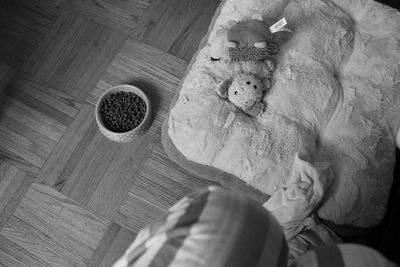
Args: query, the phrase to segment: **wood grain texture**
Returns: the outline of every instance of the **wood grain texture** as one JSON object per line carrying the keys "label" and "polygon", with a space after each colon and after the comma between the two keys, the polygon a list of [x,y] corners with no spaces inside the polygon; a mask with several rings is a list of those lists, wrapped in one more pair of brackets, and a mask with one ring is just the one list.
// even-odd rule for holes
{"label": "wood grain texture", "polygon": [[95,191],[109,165],[117,155],[120,145],[109,140],[102,135],[95,124],[92,124],[93,127],[89,130],[95,128],[95,134],[87,144],[83,144],[77,149],[80,149],[81,153],[79,153],[79,159],[75,160],[76,164],[69,167],[72,171],[69,176],[65,176],[66,182],[60,191],[81,203],[86,205],[94,191]]}
{"label": "wood grain texture", "polygon": [[94,106],[85,103],[68,128],[63,137],[54,149],[52,154],[46,162],[38,175],[37,179],[55,188],[59,191],[91,209],[97,213],[109,218],[113,217],[128,191],[142,165],[146,156],[149,152],[147,146],[152,138],[146,135],[139,138],[130,143],[124,144],[113,142],[104,137],[99,131],[94,118]]}
{"label": "wood grain texture", "polygon": [[90,20],[71,11],[67,10],[61,14],[59,18],[46,36],[45,40],[39,48],[33,53],[27,62],[23,67],[23,70],[46,82],[60,90],[65,92],[75,97],[83,99],[91,92],[112,59],[126,40],[126,36]]}
{"label": "wood grain texture", "polygon": [[142,229],[147,225],[153,222],[166,211],[159,209],[145,200],[138,197],[130,192],[129,193],[120,207],[113,221],[130,230],[134,232],[138,232]]}
{"label": "wood grain texture", "polygon": [[4,160],[0,160],[0,229],[2,229],[5,224],[14,211],[25,194],[30,187],[34,179],[30,176],[16,167],[10,164]]}
{"label": "wood grain texture", "polygon": [[[161,127],[168,113],[169,107],[189,61],[206,31],[212,15],[221,1],[215,0],[196,1],[192,0],[41,0],[37,1],[19,0],[1,2],[0,14],[2,25],[0,29],[0,90],[4,89],[0,109],[0,266],[110,266],[128,247],[140,229],[152,222],[185,194],[213,183],[189,173],[170,160],[161,146]],[[99,132],[94,115],[94,106],[100,95],[112,86],[125,83],[138,86],[149,96],[153,112],[151,125],[146,134],[129,143],[122,144],[110,141]],[[262,203],[262,197],[242,182],[225,186],[233,190],[246,193]]]}
{"label": "wood grain texture", "polygon": [[149,94],[153,103],[160,107],[164,107],[171,99],[185,71],[187,64],[182,60],[144,43],[130,38],[124,45],[109,66],[103,76],[89,96],[87,102],[95,104],[100,95],[112,86],[123,83],[131,84],[144,87],[145,92]]}
{"label": "wood grain texture", "polygon": [[129,33],[136,25],[139,19],[149,7],[152,1],[150,0],[133,0],[129,1],[119,0],[72,0],[69,4],[75,11],[96,22],[112,28],[114,30]]}
{"label": "wood grain texture", "polygon": [[130,38],[125,44],[107,69],[102,78],[98,83],[86,101],[94,105],[101,94],[111,87],[118,84],[131,84],[140,88],[146,93],[150,100],[152,107],[152,124],[148,132],[153,138],[158,139],[161,135],[161,126],[168,113],[169,107],[181,78],[183,75],[187,65],[184,61],[178,58],[146,44]]}
{"label": "wood grain texture", "polygon": [[17,70],[6,63],[4,62],[0,62],[0,93],[2,93],[17,72]]}
{"label": "wood grain texture", "polygon": [[49,85],[32,77],[22,74],[17,74],[5,89],[0,108],[0,135],[2,142],[0,142],[0,152],[7,158],[19,167],[31,174],[37,174],[42,166],[65,131],[80,107],[80,101],[60,93]]}
{"label": "wood grain texture", "polygon": [[1,116],[10,116],[18,122],[25,125],[43,135],[56,142],[60,139],[66,128],[66,126],[58,122],[46,115],[37,110],[29,105],[19,101],[14,98],[9,96],[5,96],[1,104]]}
{"label": "wood grain texture", "polygon": [[[13,110],[7,109],[0,122],[0,139],[1,137],[0,148],[1,154],[11,162],[17,166],[31,174],[36,174],[44,163],[45,161],[45,157],[50,153],[48,146],[54,145],[54,141],[42,136],[40,139],[31,139],[30,137],[36,135],[36,130],[28,126],[39,126],[34,122],[25,120],[24,114],[13,112]],[[16,121],[11,119],[15,114],[17,113],[21,121]],[[21,132],[15,131],[18,129],[22,130]],[[46,126],[44,123],[42,126]]]}
{"label": "wood grain texture", "polygon": [[192,23],[188,24],[186,28],[178,35],[168,50],[168,54],[169,53],[183,59],[187,62],[189,62],[197,50],[200,42],[207,32],[210,22],[215,11],[218,7],[221,1],[219,0],[208,0],[207,3],[202,2],[201,12],[196,14],[196,18]]}
{"label": "wood grain texture", "polygon": [[35,167],[40,168],[43,164],[45,160],[43,155],[45,152],[38,147],[35,143],[21,135],[11,130],[7,127],[3,125],[0,125],[0,138],[2,141],[0,145],[1,150],[5,150],[10,153],[14,154],[18,157],[23,158],[27,164],[30,164]]}
{"label": "wood grain texture", "polygon": [[14,243],[1,234],[0,235],[0,255],[1,263],[0,261],[1,266],[8,267],[10,266],[15,267],[27,267],[36,266],[34,267],[48,266],[41,258],[35,255]]}
{"label": "wood grain texture", "polygon": [[91,105],[84,104],[69,126],[62,138],[57,144],[53,152],[41,169],[37,177],[38,180],[48,185],[60,190],[66,181],[66,177],[68,177],[73,170],[73,166],[78,162],[81,155],[83,153],[82,150],[90,141],[97,131],[93,116],[94,109]]}
{"label": "wood grain texture", "polygon": [[13,215],[3,228],[0,234],[13,243],[34,255],[49,266],[86,266],[104,235],[110,223],[109,221],[97,215],[81,206],[76,202],[48,186],[34,183],[28,191],[16,209]]}
{"label": "wood grain texture", "polygon": [[[148,224],[152,222],[169,209],[172,205],[191,192],[195,191],[210,185],[220,185],[214,182],[205,180],[190,173],[178,166],[168,158],[162,147],[161,141],[159,139],[151,144],[151,152],[148,156],[144,165],[138,176],[135,180],[126,198],[115,216],[114,221],[133,231],[138,231]],[[259,203],[263,203],[269,198],[256,190],[251,188],[238,179],[237,183],[223,186],[227,189],[246,195]]]}
{"label": "wood grain texture", "polygon": [[149,152],[148,145],[152,139],[149,135],[145,135],[140,137],[127,145],[121,146],[113,160],[111,161],[100,182],[88,201],[87,205],[90,209],[95,211],[99,214],[108,218],[113,218],[122,202],[124,201],[130,187],[135,180]]}
{"label": "wood grain texture", "polygon": [[122,227],[115,223],[111,223],[104,236],[97,248],[88,265],[94,267],[108,267],[112,265],[125,251],[130,245],[136,237],[136,233],[133,232]]}
{"label": "wood grain texture", "polygon": [[174,162],[170,161],[162,150],[159,138],[150,146],[151,152],[147,158],[142,169],[135,180],[129,191],[129,192],[114,218],[114,221],[132,231],[137,232],[163,214],[170,207],[176,202],[187,194],[197,189],[205,187],[211,183],[186,172],[186,171],[177,166]]}
{"label": "wood grain texture", "polygon": [[148,178],[153,175],[159,179],[157,180],[161,180],[163,176],[176,182],[187,188],[193,190],[197,190],[201,188],[205,187],[209,185],[215,185],[216,183],[212,181],[206,180],[187,171],[179,166],[168,157],[164,150],[162,146],[161,139],[157,139],[157,141],[152,144],[152,152],[148,158],[148,162],[146,162],[146,170],[150,170],[150,174],[148,174]]}
{"label": "wood grain texture", "polygon": [[[93,194],[88,203],[88,207],[108,218],[113,218],[119,206],[124,200],[127,194],[127,190],[134,182],[144,163],[151,151],[151,144],[160,139],[161,129],[162,123],[166,117],[171,100],[182,76],[186,67],[186,63],[184,61],[136,40],[130,39],[125,44],[107,69],[102,79],[98,82],[96,87],[87,100],[88,103],[95,104],[99,96],[113,85],[126,83],[135,85],[142,89],[149,97],[152,104],[153,116],[151,126],[147,134],[129,145],[124,145],[120,147],[115,159],[110,165]],[[132,166],[129,168],[121,168],[121,162],[123,166]],[[109,149],[111,155],[113,150]]]}
{"label": "wood grain texture", "polygon": [[216,0],[204,0],[200,1],[194,0],[171,0],[169,1],[155,0],[147,12],[142,16],[134,30],[132,32],[132,36],[163,51],[168,52],[187,61],[188,62],[196,51],[202,37],[206,34],[209,24],[214,13],[220,2]]}
{"label": "wood grain texture", "polygon": [[62,0],[44,1],[16,0],[5,0],[1,2],[0,13],[1,22],[0,33],[0,61],[3,61],[16,68],[20,67],[23,63],[38,46],[44,36],[51,28],[60,14],[64,6]]}
{"label": "wood grain texture", "polygon": [[20,248],[24,253],[29,252],[29,258],[40,261],[40,266],[85,266],[85,262],[80,259],[76,259],[76,256],[65,249],[52,239],[47,237],[47,234],[39,230],[34,226],[14,216],[12,216],[0,235],[8,239],[8,242],[12,243]]}
{"label": "wood grain texture", "polygon": [[80,98],[75,98],[58,90],[47,83],[32,76],[25,73],[20,72],[15,78],[11,84],[10,89],[5,93],[17,99],[26,99],[30,101],[21,101],[39,110],[44,114],[67,126],[79,111],[83,102]]}

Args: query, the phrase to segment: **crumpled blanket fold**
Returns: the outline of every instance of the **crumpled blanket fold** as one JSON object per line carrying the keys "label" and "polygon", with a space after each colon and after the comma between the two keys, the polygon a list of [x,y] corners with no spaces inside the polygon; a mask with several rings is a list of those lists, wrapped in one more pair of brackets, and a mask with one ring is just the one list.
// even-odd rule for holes
{"label": "crumpled blanket fold", "polygon": [[300,158],[299,153],[296,153],[291,175],[288,181],[288,185],[277,190],[263,206],[270,211],[282,226],[289,245],[289,265],[295,261],[299,256],[316,247],[340,242],[341,240],[336,234],[327,227],[319,222],[318,219],[314,213],[322,201],[324,194],[331,184],[334,178],[334,175],[328,163],[322,162],[317,162],[311,163]]}

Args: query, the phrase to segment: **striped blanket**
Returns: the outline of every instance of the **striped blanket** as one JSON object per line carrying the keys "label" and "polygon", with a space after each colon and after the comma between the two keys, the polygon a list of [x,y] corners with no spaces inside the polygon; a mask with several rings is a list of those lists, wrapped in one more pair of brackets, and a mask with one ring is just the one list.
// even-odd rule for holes
{"label": "striped blanket", "polygon": [[[199,192],[193,193],[177,203],[161,218],[141,231],[136,239],[121,258],[115,263],[114,267],[138,266],[143,267],[167,266],[198,267],[218,267],[222,266],[237,267],[267,266],[276,267],[287,266],[289,249],[281,226],[271,213],[254,201],[242,195],[216,187],[209,187]],[[374,250],[357,245],[343,245],[334,246],[322,246],[299,257],[291,266],[323,266],[327,267],[334,266],[372,266],[376,267],[385,266],[395,266]]]}

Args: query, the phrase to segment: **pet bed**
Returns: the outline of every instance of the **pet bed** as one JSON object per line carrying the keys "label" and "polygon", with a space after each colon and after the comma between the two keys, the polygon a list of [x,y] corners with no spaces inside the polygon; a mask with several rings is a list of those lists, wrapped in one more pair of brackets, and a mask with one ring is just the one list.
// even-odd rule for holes
{"label": "pet bed", "polygon": [[[312,161],[330,162],[335,178],[318,212],[319,217],[334,223],[363,227],[374,226],[383,218],[392,181],[395,162],[396,139],[400,123],[400,13],[396,10],[373,1],[361,0],[227,0],[222,2],[212,21],[208,32],[191,62],[172,103],[168,117],[163,126],[162,141],[167,154],[181,166],[205,178],[227,183],[239,178],[263,193],[270,195],[278,189],[287,185],[295,155],[300,153]],[[217,94],[217,88],[225,73],[219,62],[210,59],[208,45],[215,36],[218,28],[226,26],[229,20],[241,21],[251,18],[254,13],[260,14],[265,19],[277,21],[284,16],[293,32],[287,42],[281,44],[279,52],[274,58],[276,65],[273,75],[274,84],[262,99],[266,107],[259,116],[251,117]]]}

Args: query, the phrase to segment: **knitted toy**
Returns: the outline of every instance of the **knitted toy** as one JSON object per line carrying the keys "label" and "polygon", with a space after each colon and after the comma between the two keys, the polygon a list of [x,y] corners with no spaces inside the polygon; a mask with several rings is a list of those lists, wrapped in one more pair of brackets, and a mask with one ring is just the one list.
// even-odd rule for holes
{"label": "knitted toy", "polygon": [[267,25],[263,21],[261,15],[253,15],[251,20],[242,21],[235,23],[230,22],[231,28],[230,26],[227,32],[227,45],[229,48],[229,55],[231,60],[234,61],[263,60],[267,58],[272,54],[276,54],[278,51],[278,47],[274,41],[274,36]]}
{"label": "knitted toy", "polygon": [[[275,39],[281,40],[278,32],[272,33],[267,25],[263,21],[261,15],[253,15],[252,19],[238,22],[233,20],[228,21],[226,26],[218,29],[214,38],[209,44],[209,52],[210,58],[213,62],[218,61],[232,61],[261,60],[266,59],[269,55],[278,53],[278,43]],[[288,29],[284,27],[279,31],[288,31]]]}

